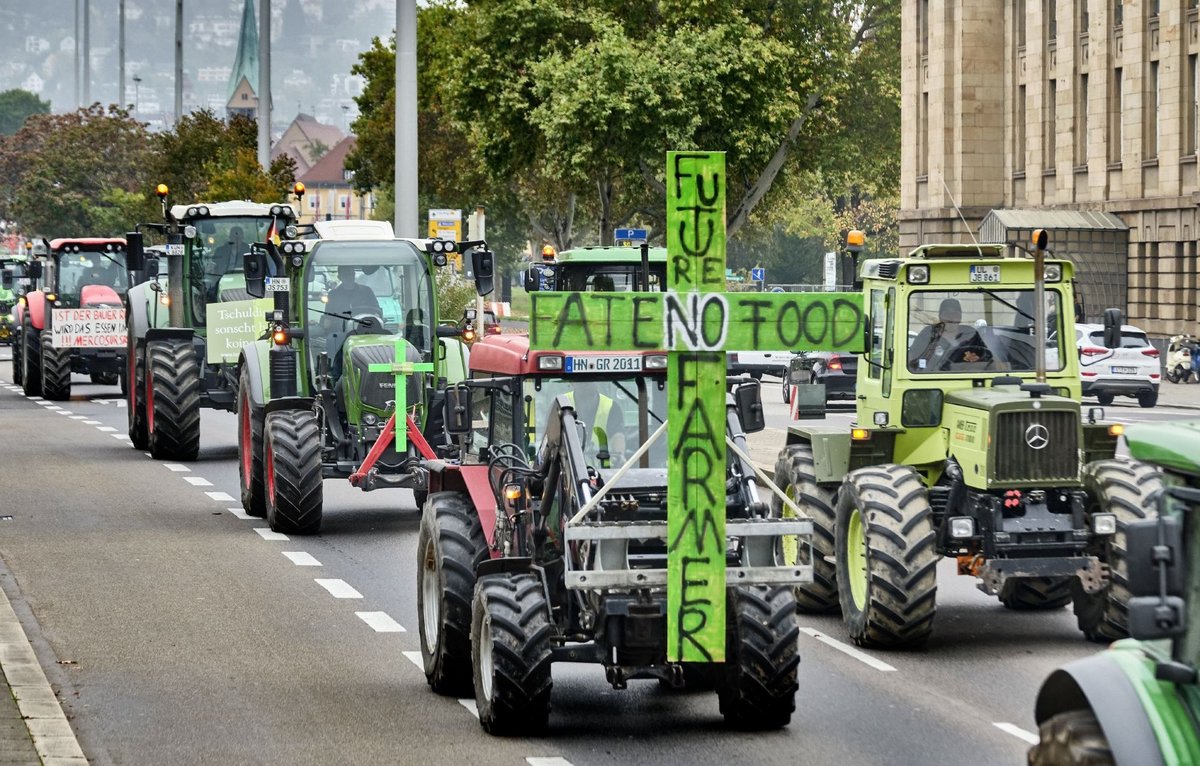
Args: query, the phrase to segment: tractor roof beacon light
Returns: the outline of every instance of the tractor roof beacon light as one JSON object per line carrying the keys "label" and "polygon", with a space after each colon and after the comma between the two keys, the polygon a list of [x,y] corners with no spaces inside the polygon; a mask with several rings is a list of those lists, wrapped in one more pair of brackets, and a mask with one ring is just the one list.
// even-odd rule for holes
{"label": "tractor roof beacon light", "polygon": [[547,244],[542,247],[541,255],[544,262],[553,262],[556,257],[556,249],[551,245]]}
{"label": "tractor roof beacon light", "polygon": [[306,189],[305,185],[301,182],[297,181],[293,187],[293,194],[299,198],[301,198],[304,196]]}
{"label": "tractor roof beacon light", "polygon": [[865,246],[865,233],[861,230],[853,229],[848,232],[846,239],[846,250],[853,253],[858,253],[862,252]]}

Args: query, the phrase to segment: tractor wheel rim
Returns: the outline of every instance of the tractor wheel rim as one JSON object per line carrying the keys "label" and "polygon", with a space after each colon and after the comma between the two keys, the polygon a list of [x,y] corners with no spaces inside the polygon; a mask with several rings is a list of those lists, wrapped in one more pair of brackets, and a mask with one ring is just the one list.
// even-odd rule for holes
{"label": "tractor wheel rim", "polygon": [[249,489],[252,483],[252,439],[250,418],[248,402],[243,398],[241,409],[241,442],[240,446],[243,489]]}
{"label": "tractor wheel rim", "polygon": [[[798,560],[799,552],[799,541],[797,536],[793,535],[781,537],[783,562],[785,566],[795,566]],[[795,519],[798,515],[785,503],[781,513],[783,519]],[[796,494],[793,485],[789,484],[784,491],[785,496],[794,503],[796,499]]]}
{"label": "tractor wheel rim", "polygon": [[481,626],[480,637],[479,657],[480,689],[483,699],[490,701],[492,699],[494,666],[493,661],[493,642],[490,615],[484,615]]}
{"label": "tractor wheel rim", "polygon": [[864,609],[867,599],[868,580],[867,569],[868,565],[866,531],[860,510],[856,508],[851,513],[846,534],[847,545],[846,556],[846,562],[852,599],[855,607],[860,610]]}
{"label": "tractor wheel rim", "polygon": [[422,571],[421,575],[423,632],[426,647],[430,653],[436,652],[438,639],[440,631],[440,603],[441,589],[438,582],[437,559],[436,546],[431,538],[427,543],[422,558]]}

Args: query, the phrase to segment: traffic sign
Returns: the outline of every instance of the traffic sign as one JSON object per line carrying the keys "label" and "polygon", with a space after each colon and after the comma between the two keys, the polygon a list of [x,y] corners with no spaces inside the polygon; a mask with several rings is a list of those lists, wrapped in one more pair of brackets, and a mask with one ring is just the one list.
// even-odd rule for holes
{"label": "traffic sign", "polygon": [[643,243],[648,241],[648,230],[644,228],[618,228],[614,230],[614,241],[617,246],[628,247]]}
{"label": "traffic sign", "polygon": [[765,281],[765,268],[751,268],[751,280],[761,282]]}

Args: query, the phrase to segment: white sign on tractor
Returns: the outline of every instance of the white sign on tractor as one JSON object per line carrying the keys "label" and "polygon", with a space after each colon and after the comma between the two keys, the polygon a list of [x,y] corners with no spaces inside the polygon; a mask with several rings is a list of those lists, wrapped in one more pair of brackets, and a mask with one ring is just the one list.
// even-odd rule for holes
{"label": "white sign on tractor", "polygon": [[57,308],[53,310],[52,335],[52,343],[55,348],[124,348],[126,344],[125,310],[121,308]]}

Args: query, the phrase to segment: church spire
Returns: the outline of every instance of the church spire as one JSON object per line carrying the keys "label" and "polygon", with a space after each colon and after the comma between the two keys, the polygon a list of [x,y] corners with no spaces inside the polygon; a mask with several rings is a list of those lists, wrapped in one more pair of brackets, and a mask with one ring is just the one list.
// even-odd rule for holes
{"label": "church spire", "polygon": [[252,0],[244,0],[244,4],[236,56],[228,86],[228,99],[231,109],[236,94],[244,78],[252,94],[257,95],[256,91],[259,75],[259,40]]}

